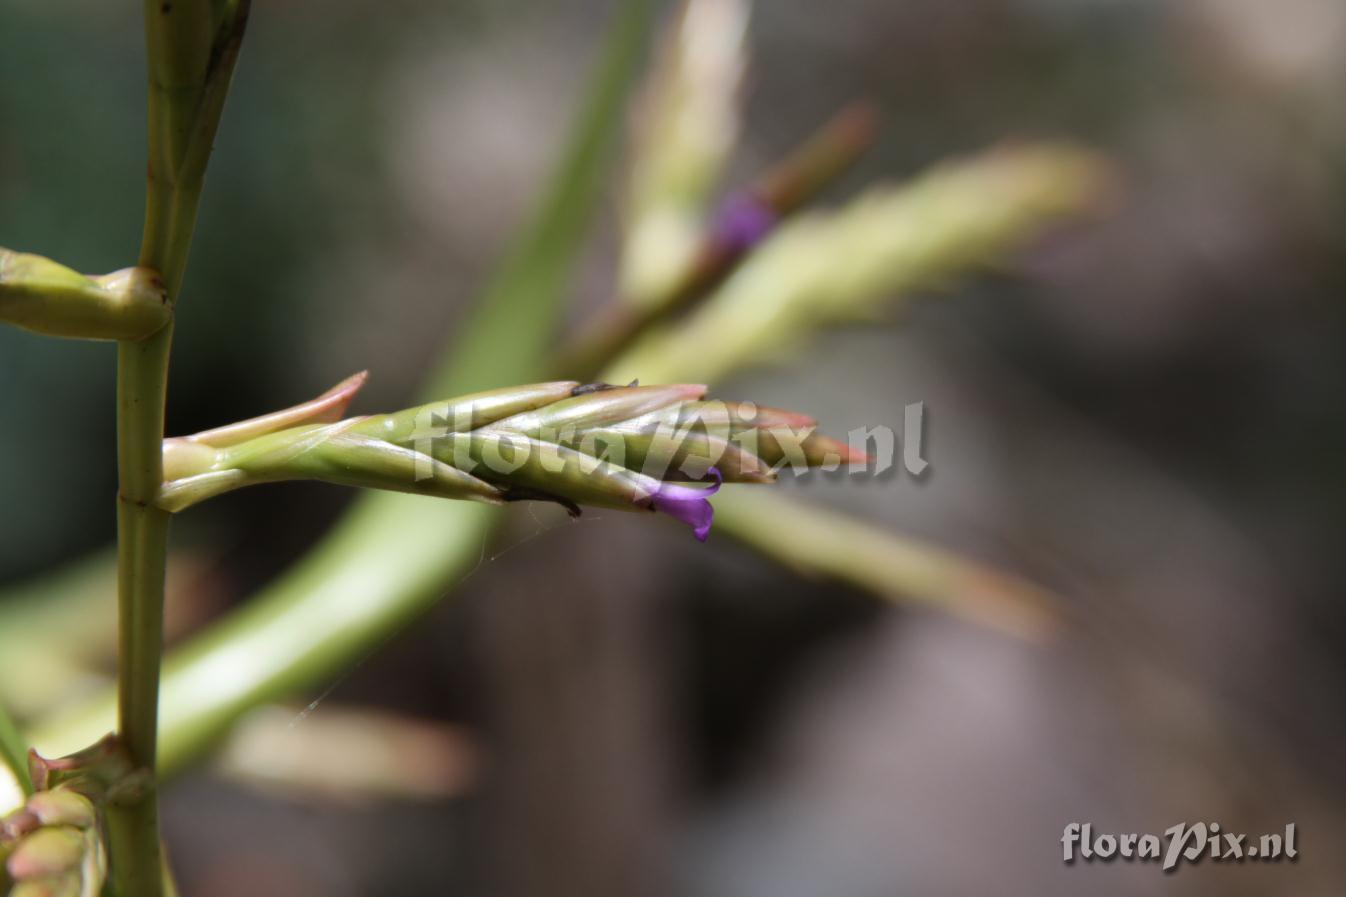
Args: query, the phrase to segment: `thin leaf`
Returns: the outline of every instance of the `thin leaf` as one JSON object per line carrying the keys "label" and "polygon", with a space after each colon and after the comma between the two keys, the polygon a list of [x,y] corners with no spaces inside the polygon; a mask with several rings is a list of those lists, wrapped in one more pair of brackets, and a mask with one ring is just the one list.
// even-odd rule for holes
{"label": "thin leaf", "polygon": [[16,724],[3,709],[0,709],[0,763],[4,768],[0,770],[0,816],[20,804],[25,796],[32,793],[32,784],[29,776],[27,762],[27,746]]}
{"label": "thin leaf", "polygon": [[951,551],[892,533],[859,519],[813,506],[777,493],[745,488],[723,493],[717,499],[716,528],[803,575],[840,580],[895,602],[926,605],[1017,636],[1040,640],[1051,634],[1058,622],[1056,602],[1045,590],[1013,575],[964,558]]}

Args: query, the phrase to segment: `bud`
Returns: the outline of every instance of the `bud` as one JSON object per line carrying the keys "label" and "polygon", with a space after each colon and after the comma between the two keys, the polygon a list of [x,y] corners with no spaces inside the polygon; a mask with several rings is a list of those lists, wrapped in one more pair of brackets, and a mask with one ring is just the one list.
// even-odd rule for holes
{"label": "bud", "polygon": [[108,340],[140,340],[158,331],[172,319],[172,308],[158,273],[148,268],[129,268],[99,277],[85,276],[44,257],[0,249],[0,320],[42,334],[73,338]]}
{"label": "bud", "polygon": [[[226,491],[260,483],[302,479],[494,503],[533,499],[555,501],[578,515],[582,505],[664,512],[690,525],[704,540],[712,513],[706,499],[724,482],[771,482],[779,465],[816,466],[847,455],[843,446],[814,433],[815,422],[804,416],[743,404],[703,401],[704,385],[616,386],[561,381],[490,391],[393,413],[335,421],[364,380],[357,376],[304,405],[230,426],[165,442],[165,481],[158,505],[174,512]],[[713,487],[671,485],[714,480]]]}
{"label": "bud", "polygon": [[25,835],[10,849],[6,858],[4,872],[15,882],[9,893],[10,897],[91,897],[100,893],[106,877],[106,851],[101,840],[101,831],[90,815],[87,826],[47,825]]}
{"label": "bud", "polygon": [[36,793],[27,800],[27,810],[35,816],[42,826],[69,826],[82,829],[92,827],[96,820],[94,807],[87,797],[67,788]]}
{"label": "bud", "polygon": [[48,760],[30,751],[33,780],[39,789],[28,797],[23,807],[0,819],[0,851],[7,875],[16,882],[9,895],[75,895],[87,897],[100,893],[106,874],[106,854],[94,800],[107,800],[129,773],[129,764],[120,743],[110,735],[89,748],[68,757]]}
{"label": "bud", "polygon": [[54,826],[41,828],[25,837],[13,850],[6,863],[7,872],[15,880],[34,879],[60,875],[77,870],[83,861],[86,847],[84,833],[79,829],[68,826]]}

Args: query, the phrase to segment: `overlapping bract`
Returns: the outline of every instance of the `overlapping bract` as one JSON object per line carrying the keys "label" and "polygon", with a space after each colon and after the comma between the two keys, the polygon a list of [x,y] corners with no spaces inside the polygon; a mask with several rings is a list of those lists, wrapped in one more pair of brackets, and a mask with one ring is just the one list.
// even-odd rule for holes
{"label": "overlapping bract", "polygon": [[172,310],[164,285],[155,270],[139,267],[128,268],[101,276],[87,276],[42,256],[0,248],[0,320],[37,333],[70,338],[106,340],[139,340],[159,330],[171,320]]}
{"label": "overlapping bract", "polygon": [[23,808],[0,820],[0,853],[5,855],[5,874],[11,882],[10,897],[93,897],[99,893],[106,873],[106,861],[93,803],[73,789],[63,787],[33,794]]}
{"label": "overlapping bract", "polygon": [[214,495],[257,483],[303,479],[493,503],[530,499],[557,501],[577,515],[580,506],[662,511],[690,525],[704,540],[712,514],[706,499],[723,482],[771,482],[780,468],[832,467],[865,460],[859,452],[816,432],[816,421],[805,416],[752,404],[705,400],[705,387],[696,385],[626,386],[557,381],[479,393],[383,415],[339,419],[365,379],[358,374],[312,401],[284,411],[188,437],[165,440],[165,483],[158,503],[175,512]]}
{"label": "overlapping bract", "polygon": [[133,781],[126,758],[115,738],[109,736],[76,755],[50,760],[29,752],[29,775],[36,789],[22,806],[0,818],[0,888],[8,884],[7,897],[94,897],[101,893],[107,876],[107,857],[99,811],[119,784]]}

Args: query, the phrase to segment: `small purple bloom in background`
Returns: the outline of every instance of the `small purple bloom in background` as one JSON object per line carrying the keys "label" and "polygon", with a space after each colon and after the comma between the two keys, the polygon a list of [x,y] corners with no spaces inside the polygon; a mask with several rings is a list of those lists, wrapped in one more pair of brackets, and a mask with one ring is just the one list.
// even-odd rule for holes
{"label": "small purple bloom in background", "polygon": [[738,192],[727,197],[717,214],[715,231],[717,239],[736,252],[745,252],[762,240],[776,225],[778,217],[770,207],[749,192]]}
{"label": "small purple bloom in background", "polygon": [[651,505],[654,510],[663,512],[691,526],[697,539],[702,542],[706,541],[713,519],[713,508],[707,498],[718,491],[723,481],[721,474],[714,466],[708,469],[717,482],[708,488],[663,483],[651,497]]}

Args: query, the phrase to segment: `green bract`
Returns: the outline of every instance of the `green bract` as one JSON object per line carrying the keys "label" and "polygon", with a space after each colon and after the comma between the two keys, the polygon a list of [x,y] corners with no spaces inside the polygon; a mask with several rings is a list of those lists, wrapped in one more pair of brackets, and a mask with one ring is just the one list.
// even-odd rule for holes
{"label": "green bract", "polygon": [[172,309],[164,285],[157,272],[145,267],[132,267],[98,277],[86,276],[44,257],[0,248],[0,320],[35,332],[62,337],[104,340],[140,340],[160,330],[172,319]]}
{"label": "green bract", "polygon": [[38,792],[29,798],[26,805],[0,820],[0,855],[4,855],[4,873],[13,883],[9,897],[93,897],[100,892],[106,876],[106,854],[101,838],[94,803],[71,787],[61,786],[53,790]]}

